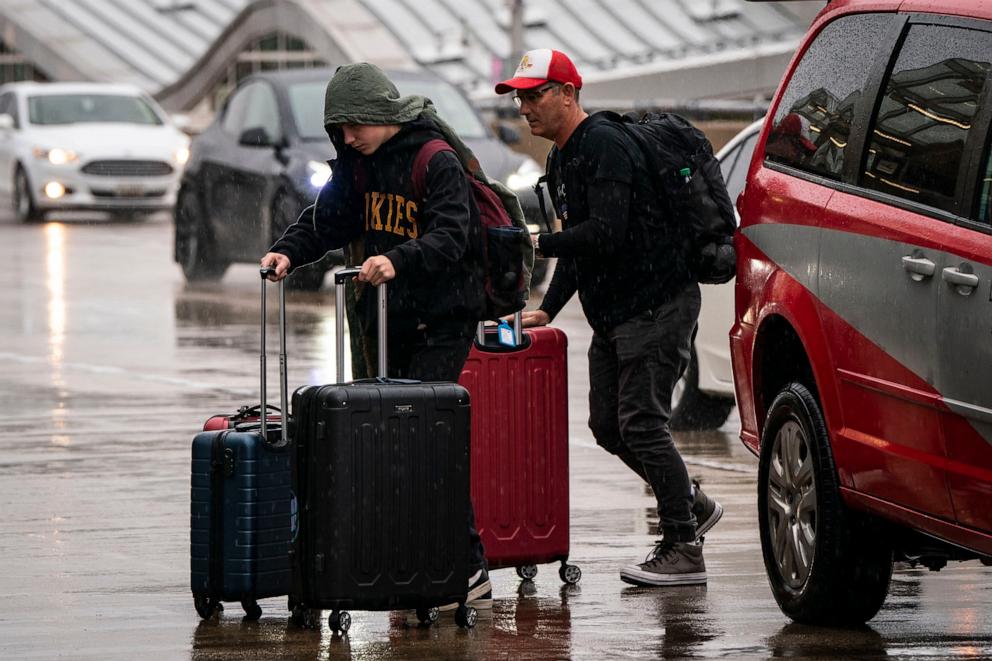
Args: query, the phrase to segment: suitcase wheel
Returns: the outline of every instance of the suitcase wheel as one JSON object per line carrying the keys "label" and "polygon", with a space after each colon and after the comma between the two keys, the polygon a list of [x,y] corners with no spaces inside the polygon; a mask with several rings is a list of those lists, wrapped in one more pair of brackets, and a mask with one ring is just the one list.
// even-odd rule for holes
{"label": "suitcase wheel", "polygon": [[194,606],[196,611],[201,618],[205,620],[211,618],[215,615],[223,611],[223,606],[220,601],[214,600],[205,595],[194,595]]}
{"label": "suitcase wheel", "polygon": [[429,626],[435,623],[439,618],[439,608],[435,607],[428,608],[423,607],[416,609],[416,614],[418,619],[421,624]]}
{"label": "suitcase wheel", "polygon": [[477,610],[473,607],[464,605],[459,605],[455,613],[455,621],[458,626],[462,628],[472,628],[476,625],[478,618]]}
{"label": "suitcase wheel", "polygon": [[525,565],[516,567],[516,572],[519,578],[526,580],[532,580],[538,575],[538,569],[536,565]]}
{"label": "suitcase wheel", "polygon": [[563,582],[569,585],[576,585],[581,579],[582,573],[580,568],[576,565],[566,564],[563,563],[559,570],[559,576]]}
{"label": "suitcase wheel", "polygon": [[259,620],[263,611],[254,599],[245,599],[241,601],[242,608],[244,609],[245,615],[242,621],[251,622]]}
{"label": "suitcase wheel", "polygon": [[346,634],[350,628],[352,620],[350,614],[346,611],[340,611],[334,610],[328,618],[328,623],[331,630],[334,634]]}

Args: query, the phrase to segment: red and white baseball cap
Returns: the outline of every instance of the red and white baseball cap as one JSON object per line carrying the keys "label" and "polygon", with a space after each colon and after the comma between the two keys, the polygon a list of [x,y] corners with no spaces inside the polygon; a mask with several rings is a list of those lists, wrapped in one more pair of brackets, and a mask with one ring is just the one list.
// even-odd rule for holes
{"label": "red and white baseball cap", "polygon": [[496,85],[495,90],[497,94],[504,94],[517,89],[533,89],[551,81],[561,83],[571,83],[579,90],[582,86],[582,80],[571,60],[562,52],[550,49],[536,49],[527,52],[523,55],[513,77]]}

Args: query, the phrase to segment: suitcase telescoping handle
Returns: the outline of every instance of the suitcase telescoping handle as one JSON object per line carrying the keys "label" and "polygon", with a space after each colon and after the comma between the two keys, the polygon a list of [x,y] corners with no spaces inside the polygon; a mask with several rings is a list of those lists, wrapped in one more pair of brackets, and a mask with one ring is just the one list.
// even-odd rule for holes
{"label": "suitcase telescoping handle", "polygon": [[[522,313],[518,311],[514,313],[513,320],[514,344],[519,347],[522,343],[523,339],[522,332]],[[479,322],[477,329],[477,341],[480,346],[485,346],[485,322]]]}
{"label": "suitcase telescoping handle", "polygon": [[[279,326],[280,348],[279,358],[280,372],[281,443],[285,446],[288,442],[288,415],[286,331],[285,279],[279,281]],[[276,273],[276,268],[266,267],[260,269],[261,282],[260,363],[260,394],[261,413],[260,418],[262,439],[268,440],[267,429],[267,410],[266,395],[267,389],[266,332],[267,309],[266,304],[267,276]]]}
{"label": "suitcase telescoping handle", "polygon": [[[337,383],[344,383],[344,357],[345,345],[344,341],[345,307],[345,283],[360,273],[361,268],[344,268],[334,272],[334,278],[336,290],[336,353]],[[377,293],[377,377],[386,379],[387,373],[387,291],[386,282],[376,287]]]}

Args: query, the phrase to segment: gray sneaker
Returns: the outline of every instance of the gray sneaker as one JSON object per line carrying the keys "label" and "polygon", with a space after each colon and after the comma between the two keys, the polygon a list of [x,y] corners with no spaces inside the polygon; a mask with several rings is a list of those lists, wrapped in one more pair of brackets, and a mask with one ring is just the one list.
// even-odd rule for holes
{"label": "gray sneaker", "polygon": [[701,543],[666,542],[662,540],[658,542],[654,550],[649,554],[644,563],[624,567],[619,574],[623,581],[634,585],[647,586],[672,586],[706,584],[707,578]]}
{"label": "gray sneaker", "polygon": [[715,525],[719,521],[723,514],[724,510],[721,504],[713,499],[707,496],[701,489],[698,481],[693,480],[693,484],[695,488],[693,503],[691,507],[692,514],[695,516],[697,524],[695,535],[695,539],[699,539]]}

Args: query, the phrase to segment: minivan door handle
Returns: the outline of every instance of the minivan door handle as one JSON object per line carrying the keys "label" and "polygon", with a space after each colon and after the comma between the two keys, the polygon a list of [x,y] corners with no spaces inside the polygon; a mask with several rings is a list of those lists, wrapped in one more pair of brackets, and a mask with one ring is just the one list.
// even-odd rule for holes
{"label": "minivan door handle", "polygon": [[947,267],[942,270],[942,279],[950,284],[955,286],[956,291],[960,294],[966,296],[970,295],[974,289],[979,285],[980,279],[976,274],[969,272],[971,270],[970,265],[963,264],[959,267]]}
{"label": "minivan door handle", "polygon": [[923,256],[922,253],[914,252],[914,254],[902,257],[902,263],[904,270],[912,274],[912,280],[919,281],[931,277],[935,273],[936,267],[935,263]]}

